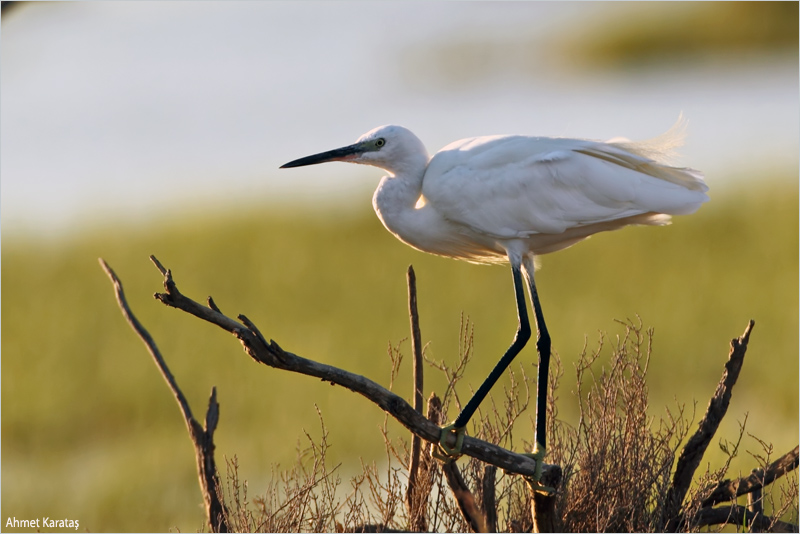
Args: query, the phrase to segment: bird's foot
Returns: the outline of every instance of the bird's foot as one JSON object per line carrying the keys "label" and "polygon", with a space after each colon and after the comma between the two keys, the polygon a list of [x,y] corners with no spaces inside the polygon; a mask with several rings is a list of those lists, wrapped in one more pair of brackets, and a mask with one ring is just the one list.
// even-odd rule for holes
{"label": "bird's foot", "polygon": [[545,447],[536,442],[531,453],[522,453],[522,455],[532,458],[537,463],[533,477],[525,477],[526,481],[533,491],[545,495],[552,495],[555,493],[555,489],[551,487],[542,485],[541,483],[543,460],[546,454],[546,450]]}
{"label": "bird's foot", "polygon": [[[456,427],[452,424],[441,428],[439,442],[434,448],[432,454],[434,457],[446,463],[452,462],[457,459],[462,455],[461,451],[463,444],[465,433],[465,427]],[[447,445],[447,438],[452,434],[456,439],[455,444],[452,448]]]}

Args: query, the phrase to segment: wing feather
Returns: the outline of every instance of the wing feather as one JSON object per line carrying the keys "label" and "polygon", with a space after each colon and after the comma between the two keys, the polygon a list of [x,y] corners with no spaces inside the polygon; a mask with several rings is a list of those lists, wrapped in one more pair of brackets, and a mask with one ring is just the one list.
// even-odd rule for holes
{"label": "wing feather", "polygon": [[575,227],[616,220],[647,213],[682,214],[695,212],[708,198],[705,194],[707,188],[699,171],[674,167],[656,161],[637,151],[634,143],[605,143],[585,140],[515,136],[497,136],[461,140],[447,146],[434,156],[428,166],[423,182],[423,195],[442,216],[473,231],[500,238],[526,237],[535,234],[558,234]]}

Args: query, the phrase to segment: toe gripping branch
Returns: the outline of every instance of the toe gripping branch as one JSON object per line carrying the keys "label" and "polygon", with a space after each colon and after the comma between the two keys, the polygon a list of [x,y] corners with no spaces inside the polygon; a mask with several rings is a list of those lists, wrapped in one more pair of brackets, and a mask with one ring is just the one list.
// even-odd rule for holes
{"label": "toe gripping branch", "polygon": [[[433,449],[432,455],[439,460],[449,463],[459,458],[462,454],[461,450],[463,445],[465,434],[465,427],[456,427],[454,423],[441,428],[439,443]],[[452,448],[447,445],[447,439],[452,433],[456,439],[455,445]]]}
{"label": "toe gripping branch", "polygon": [[[451,424],[441,428],[439,443],[433,449],[432,456],[445,463],[452,462],[460,457],[465,435],[465,428]],[[535,472],[533,477],[525,477],[526,481],[532,490],[537,493],[548,496],[552,496],[555,492],[555,488],[541,484],[543,461],[546,454],[546,448],[536,441],[532,453],[521,453],[537,462]],[[451,434],[455,436],[456,440],[455,445],[451,447],[447,445],[447,439]]]}
{"label": "toe gripping branch", "polygon": [[532,453],[523,453],[523,455],[531,458],[536,461],[536,465],[534,477],[525,477],[526,482],[534,492],[545,495],[553,495],[556,490],[552,487],[546,486],[541,484],[543,460],[546,454],[546,448],[536,441]]}

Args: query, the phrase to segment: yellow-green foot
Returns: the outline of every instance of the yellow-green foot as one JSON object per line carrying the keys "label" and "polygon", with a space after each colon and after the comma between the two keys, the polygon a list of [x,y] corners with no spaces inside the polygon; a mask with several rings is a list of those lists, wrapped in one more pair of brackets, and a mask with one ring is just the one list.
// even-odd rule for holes
{"label": "yellow-green foot", "polygon": [[525,477],[525,479],[533,491],[547,495],[551,495],[555,493],[555,489],[549,486],[545,486],[540,483],[542,474],[543,460],[546,454],[546,450],[545,447],[536,442],[531,453],[523,453],[523,455],[532,458],[536,463],[535,471],[533,477]]}
{"label": "yellow-green foot", "polygon": [[[438,459],[444,462],[450,462],[459,458],[461,454],[465,433],[465,427],[456,427],[451,424],[442,428],[441,427],[439,443],[433,450],[433,456]],[[455,444],[452,448],[447,445],[447,438],[452,434],[456,439]]]}

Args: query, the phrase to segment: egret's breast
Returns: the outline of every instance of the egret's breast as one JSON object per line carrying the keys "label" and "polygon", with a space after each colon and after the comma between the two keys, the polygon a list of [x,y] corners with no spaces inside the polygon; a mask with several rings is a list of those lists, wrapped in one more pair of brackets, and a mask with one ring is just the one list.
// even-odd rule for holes
{"label": "egret's breast", "polygon": [[468,228],[444,219],[431,204],[426,202],[424,197],[420,197],[415,208],[398,212],[387,211],[376,208],[376,213],[385,227],[401,241],[418,250],[437,255],[479,263],[495,263],[507,261],[505,250],[495,239],[488,236],[477,235]]}

